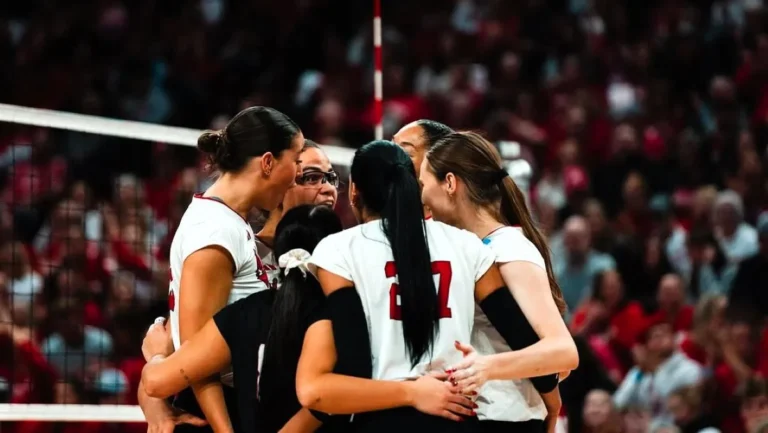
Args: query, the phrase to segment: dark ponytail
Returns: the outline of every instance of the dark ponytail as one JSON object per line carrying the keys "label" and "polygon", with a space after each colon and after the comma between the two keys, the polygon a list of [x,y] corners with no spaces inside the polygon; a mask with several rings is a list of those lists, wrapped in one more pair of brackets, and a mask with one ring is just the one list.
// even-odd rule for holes
{"label": "dark ponytail", "polygon": [[412,162],[406,153],[393,143],[386,141],[374,141],[362,147],[356,152],[351,169],[351,178],[360,194],[360,202],[355,204],[373,214],[380,216],[383,229],[392,250],[400,293],[400,310],[406,349],[414,367],[430,351],[438,330],[437,294],[431,270],[431,262],[424,223],[420,189]]}
{"label": "dark ponytail", "polygon": [[[296,398],[295,388],[284,389],[283,383],[293,383],[306,331],[324,305],[325,297],[321,287],[316,279],[308,273],[305,277],[298,268],[286,273],[281,269],[281,284],[274,296],[271,322],[265,348],[262,371],[260,386],[263,402],[268,410],[270,402],[285,402]],[[291,209],[283,216],[276,230],[274,254],[276,258],[293,249],[303,249],[311,254],[315,247],[324,237],[342,230],[341,222],[334,212],[326,206],[303,205]]]}
{"label": "dark ponytail", "polygon": [[522,192],[512,178],[508,176],[502,167],[502,160],[495,147],[479,134],[472,132],[457,132],[440,139],[427,153],[426,158],[432,171],[440,181],[444,180],[447,174],[451,173],[463,180],[466,187],[468,199],[476,206],[486,208],[501,222],[507,225],[520,226],[527,238],[534,244],[544,260],[552,296],[561,314],[565,313],[567,307],[561,290],[554,276],[551,263],[550,253],[544,237],[534,223]]}

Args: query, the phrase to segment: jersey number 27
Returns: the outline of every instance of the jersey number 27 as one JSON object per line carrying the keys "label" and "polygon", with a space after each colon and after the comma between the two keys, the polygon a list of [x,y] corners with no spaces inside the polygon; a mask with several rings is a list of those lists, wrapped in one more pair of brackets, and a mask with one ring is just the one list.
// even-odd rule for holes
{"label": "jersey number 27", "polygon": [[[448,305],[449,292],[452,278],[452,270],[450,261],[436,261],[431,263],[432,275],[439,275],[439,280],[437,292],[438,312],[438,318],[452,318],[452,313]],[[393,282],[390,288],[389,294],[390,304],[390,318],[393,320],[401,320],[401,308],[398,302],[398,296],[401,292],[398,284]],[[397,274],[395,262],[391,261],[386,263],[385,268],[385,276],[388,278],[394,278]]]}

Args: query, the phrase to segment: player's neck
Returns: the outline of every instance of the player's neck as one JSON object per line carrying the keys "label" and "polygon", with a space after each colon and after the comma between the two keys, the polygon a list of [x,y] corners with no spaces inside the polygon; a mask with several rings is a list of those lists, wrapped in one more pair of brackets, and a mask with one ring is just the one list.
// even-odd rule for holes
{"label": "player's neck", "polygon": [[252,193],[252,186],[237,179],[228,174],[224,174],[216,180],[212,186],[208,188],[203,195],[207,197],[215,197],[219,199],[229,207],[246,219],[255,204],[250,196]]}
{"label": "player's neck", "polygon": [[478,237],[483,238],[503,225],[485,209],[481,209],[479,212],[475,212],[471,215],[460,215],[461,226],[460,228],[467,230],[477,235]]}

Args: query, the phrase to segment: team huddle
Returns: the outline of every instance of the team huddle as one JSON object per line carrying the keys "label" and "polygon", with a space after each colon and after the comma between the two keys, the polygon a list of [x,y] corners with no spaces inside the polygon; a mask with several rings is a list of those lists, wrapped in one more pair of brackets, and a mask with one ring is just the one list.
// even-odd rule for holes
{"label": "team huddle", "polygon": [[[422,119],[404,127],[389,141],[373,141],[356,150],[348,183],[351,208],[359,224],[345,231],[334,211],[340,180],[321,148],[306,138],[291,119],[272,108],[252,107],[237,114],[223,130],[203,132],[197,144],[220,175],[208,190],[196,195],[182,218],[170,250],[169,320],[157,319],[147,333],[142,348],[146,361],[138,397],[151,432],[444,432],[552,432],[560,407],[558,382],[579,364],[576,348],[561,316],[565,309],[561,292],[553,276],[546,243],[532,222],[523,194],[504,169],[496,147],[474,132],[456,132],[439,123]],[[253,209],[267,216],[262,229],[255,234],[247,220]]]}

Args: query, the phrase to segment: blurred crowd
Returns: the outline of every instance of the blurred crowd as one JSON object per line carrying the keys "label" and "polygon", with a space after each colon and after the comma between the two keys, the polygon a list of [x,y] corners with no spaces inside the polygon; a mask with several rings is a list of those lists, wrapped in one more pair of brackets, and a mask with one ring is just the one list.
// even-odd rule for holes
{"label": "blurred crowd", "polygon": [[[566,318],[580,349],[581,365],[561,386],[564,403],[562,427],[570,433],[768,432],[768,153],[768,7],[760,0],[388,0],[384,2],[384,126],[386,138],[410,121],[429,117],[459,129],[479,129],[505,149],[516,141],[514,157],[525,159],[531,208],[550,241],[554,269],[570,309]],[[88,134],[0,124],[0,395],[5,403],[134,403],[143,361],[139,348],[143,332],[156,316],[167,314],[167,256],[174,229],[193,194],[210,182],[194,149]],[[182,0],[171,2],[151,0],[29,0],[0,2],[0,102],[196,128],[220,128],[238,109],[253,105],[271,105],[295,118],[309,138],[324,144],[355,147],[373,138],[371,4],[353,0]],[[126,431],[137,426],[22,422],[0,426],[6,431],[24,433]],[[352,225],[343,199],[337,208]]]}

